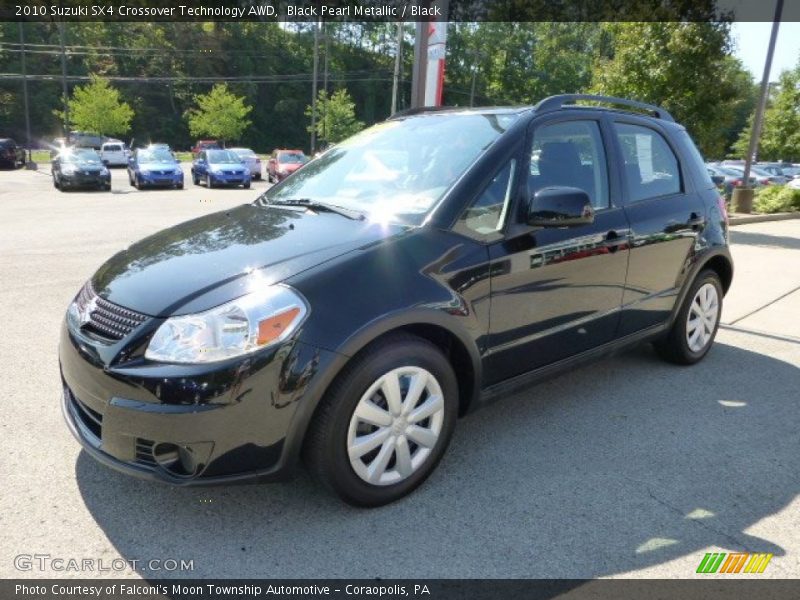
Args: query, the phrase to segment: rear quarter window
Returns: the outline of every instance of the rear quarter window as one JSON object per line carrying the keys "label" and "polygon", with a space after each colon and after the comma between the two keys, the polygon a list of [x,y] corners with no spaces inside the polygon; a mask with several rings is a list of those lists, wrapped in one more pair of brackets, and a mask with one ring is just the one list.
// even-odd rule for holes
{"label": "rear quarter window", "polygon": [[697,184],[700,189],[715,189],[715,185],[711,179],[711,175],[705,165],[705,160],[693,141],[691,137],[684,128],[674,134],[677,141],[683,152],[685,159],[688,163],[693,176],[697,181]]}

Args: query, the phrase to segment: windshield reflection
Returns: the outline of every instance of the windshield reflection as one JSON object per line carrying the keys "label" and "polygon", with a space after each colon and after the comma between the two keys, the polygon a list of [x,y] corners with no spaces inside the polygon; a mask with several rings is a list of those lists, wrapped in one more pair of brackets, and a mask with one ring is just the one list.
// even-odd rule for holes
{"label": "windshield reflection", "polygon": [[279,202],[301,198],[357,210],[380,218],[420,222],[468,167],[517,119],[518,115],[510,113],[491,114],[465,113],[428,114],[380,123],[337,145],[303,167],[281,184],[267,191],[258,200],[263,203]]}

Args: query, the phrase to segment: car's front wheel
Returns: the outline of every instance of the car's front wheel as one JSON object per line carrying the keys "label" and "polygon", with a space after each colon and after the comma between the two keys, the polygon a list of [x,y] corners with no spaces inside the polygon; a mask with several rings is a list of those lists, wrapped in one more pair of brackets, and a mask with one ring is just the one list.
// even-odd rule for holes
{"label": "car's front wheel", "polygon": [[379,506],[396,500],[410,493],[432,473],[445,451],[453,432],[458,410],[458,386],[452,367],[442,352],[428,341],[403,333],[380,340],[357,356],[331,386],[317,411],[306,438],[305,459],[313,474],[348,503],[361,506]]}
{"label": "car's front wheel", "polygon": [[708,269],[701,272],[694,281],[667,336],[654,344],[660,356],[666,360],[679,364],[688,365],[696,363],[708,353],[714,341],[719,325],[722,311],[723,291],[719,276],[715,271]]}

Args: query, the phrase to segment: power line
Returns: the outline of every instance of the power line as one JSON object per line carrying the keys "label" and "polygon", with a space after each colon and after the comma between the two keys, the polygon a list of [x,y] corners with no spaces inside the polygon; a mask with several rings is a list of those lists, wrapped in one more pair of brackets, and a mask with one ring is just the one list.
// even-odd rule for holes
{"label": "power line", "polygon": [[[104,76],[105,79],[118,82],[147,83],[202,83],[225,82],[258,83],[267,83],[296,82],[305,83],[313,81],[313,74],[301,74],[273,75],[233,76],[212,76],[200,77],[178,76]],[[393,80],[388,72],[374,71],[364,71],[360,72],[348,72],[357,74],[353,77],[346,72],[342,74],[334,74],[329,77],[333,81],[344,82],[389,81]],[[28,80],[41,81],[58,81],[62,79],[61,75],[43,74],[27,74]],[[0,80],[11,81],[23,79],[23,75],[16,73],[0,73]],[[89,75],[67,75],[66,80],[71,81],[88,81],[92,79]],[[374,74],[380,74],[384,73],[384,77],[375,77]]]}

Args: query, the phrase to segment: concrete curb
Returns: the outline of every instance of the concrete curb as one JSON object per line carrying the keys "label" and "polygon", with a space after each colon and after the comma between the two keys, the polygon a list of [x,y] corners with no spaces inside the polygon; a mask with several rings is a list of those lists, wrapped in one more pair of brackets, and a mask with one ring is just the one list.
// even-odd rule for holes
{"label": "concrete curb", "polygon": [[789,220],[794,219],[800,219],[800,212],[790,212],[786,213],[764,214],[737,214],[733,213],[729,214],[729,225],[732,226],[754,223]]}

